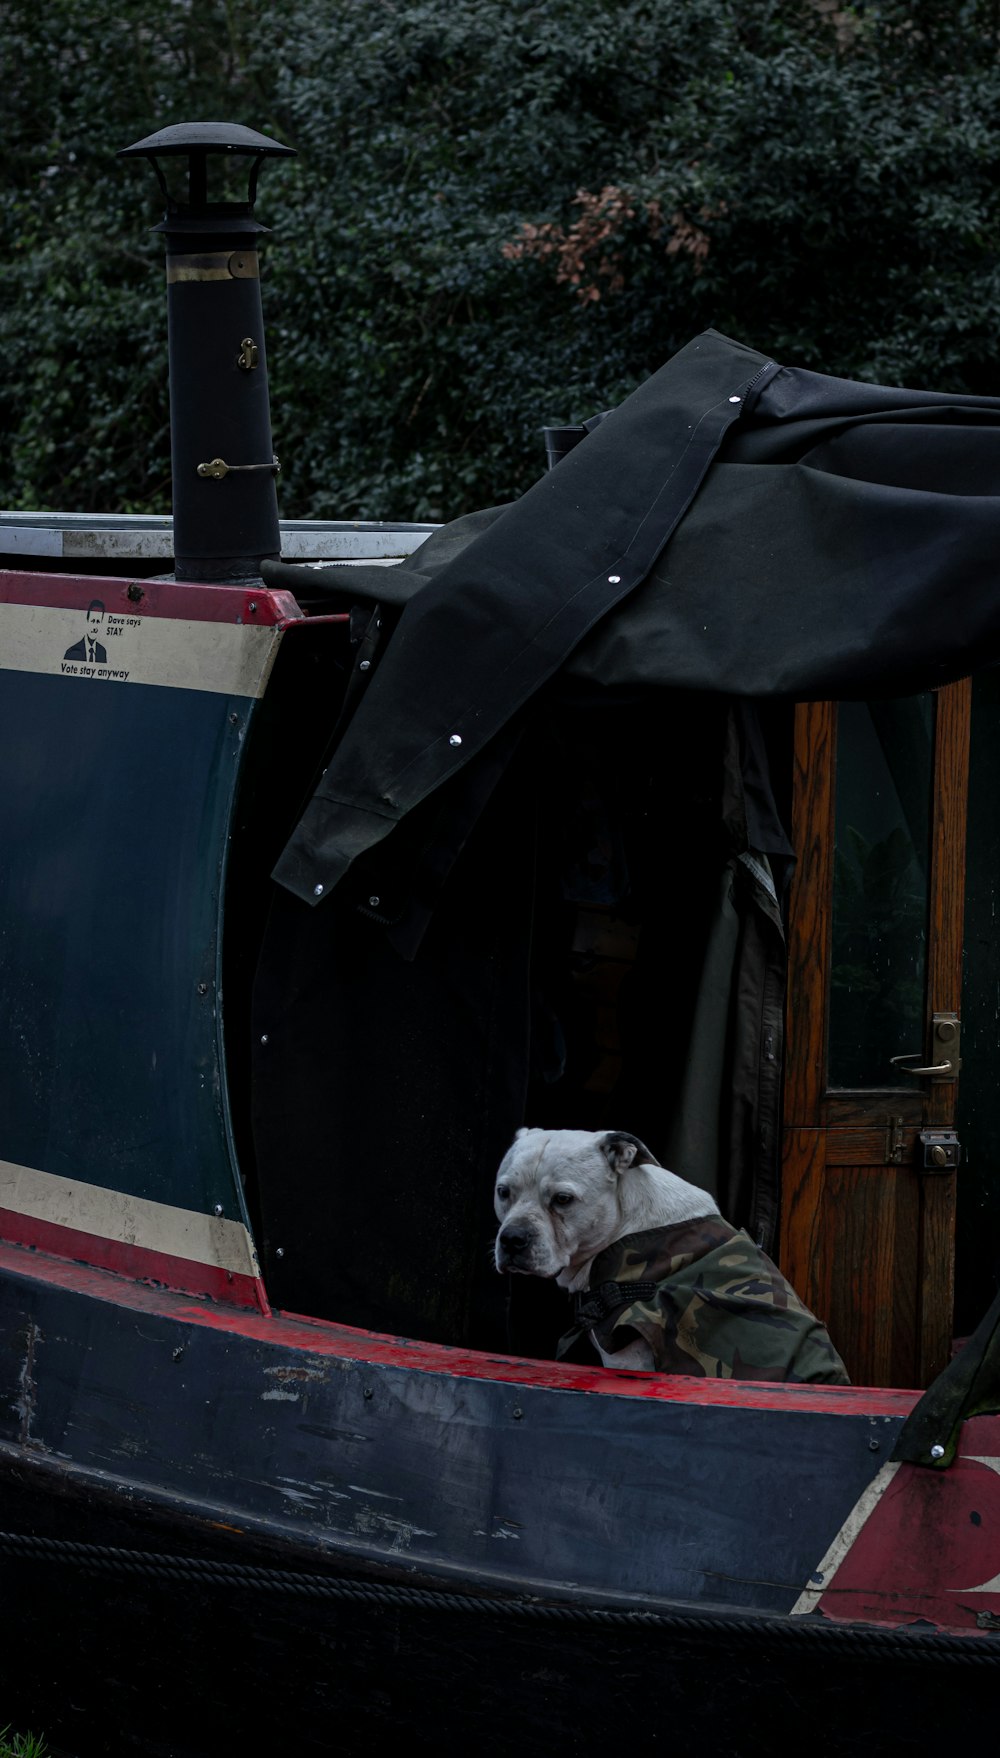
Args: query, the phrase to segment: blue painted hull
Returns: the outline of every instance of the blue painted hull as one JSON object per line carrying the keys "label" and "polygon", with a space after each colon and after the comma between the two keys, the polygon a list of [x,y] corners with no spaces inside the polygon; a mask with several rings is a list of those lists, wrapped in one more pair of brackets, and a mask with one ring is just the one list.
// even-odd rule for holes
{"label": "blue painted hull", "polygon": [[[0,1330],[5,1340],[0,1436],[9,1460],[67,1477],[90,1495],[150,1496],[186,1519],[224,1521],[238,1536],[264,1536],[338,1560],[338,1566],[380,1567],[402,1582],[414,1576],[495,1593],[537,1592],[596,1604],[788,1614],[849,1513],[892,1448],[903,1415],[872,1414],[852,1392],[776,1386],[765,1408],[591,1392],[548,1384],[492,1378],[490,1357],[459,1377],[445,1369],[396,1363],[359,1354],[324,1354],[325,1325],[246,1318],[237,1326],[193,1304],[194,1321],[185,1322],[184,1296],[150,1296],[137,1307],[125,1282],[120,1301],[27,1275],[0,1282]],[[25,1339],[34,1337],[31,1366],[26,1370]]]}

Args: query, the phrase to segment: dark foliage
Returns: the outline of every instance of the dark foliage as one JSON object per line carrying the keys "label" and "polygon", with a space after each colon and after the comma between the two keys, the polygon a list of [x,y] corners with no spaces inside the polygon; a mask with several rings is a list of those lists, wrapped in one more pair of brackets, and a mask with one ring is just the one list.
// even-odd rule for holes
{"label": "dark foliage", "polygon": [[169,504],[164,306],[155,191],[147,169],[115,160],[115,149],[168,122],[207,118],[242,121],[297,146],[300,159],[265,171],[257,212],[276,227],[263,283],[284,514],[341,517],[446,517],[518,494],[541,469],[540,423],[580,419],[615,402],[693,334],[710,324],[786,360],[840,375],[1000,393],[995,338],[1000,327],[1000,0],[914,0],[840,7],[832,0],[291,0],[277,9],[259,0],[35,0],[7,0],[0,220],[0,497],[6,505],[164,510]]}

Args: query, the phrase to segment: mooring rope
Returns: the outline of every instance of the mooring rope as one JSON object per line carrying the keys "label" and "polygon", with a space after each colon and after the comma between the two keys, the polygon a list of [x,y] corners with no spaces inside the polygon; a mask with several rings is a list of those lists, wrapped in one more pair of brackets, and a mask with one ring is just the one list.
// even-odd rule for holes
{"label": "mooring rope", "polygon": [[882,1630],[860,1625],[835,1625],[806,1618],[749,1617],[736,1615],[611,1608],[544,1600],[523,1594],[498,1597],[288,1571],[259,1566],[133,1550],[19,1533],[0,1532],[0,1554],[45,1563],[62,1563],[85,1571],[287,1594],[315,1600],[337,1601],[379,1608],[484,1616],[519,1622],[617,1629],[642,1629],[765,1646],[793,1643],[803,1652],[815,1648],[874,1659],[939,1660],[1000,1667],[1000,1643],[986,1634],[955,1635],[923,1630]]}

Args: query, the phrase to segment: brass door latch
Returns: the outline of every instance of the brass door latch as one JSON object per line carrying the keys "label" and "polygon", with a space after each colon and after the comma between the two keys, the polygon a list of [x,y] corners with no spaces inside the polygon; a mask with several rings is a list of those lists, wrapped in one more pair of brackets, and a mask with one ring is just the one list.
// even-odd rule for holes
{"label": "brass door latch", "polygon": [[941,1173],[956,1170],[961,1160],[961,1145],[954,1131],[926,1129],[920,1132],[919,1139],[922,1149],[922,1164],[919,1168],[928,1173]]}

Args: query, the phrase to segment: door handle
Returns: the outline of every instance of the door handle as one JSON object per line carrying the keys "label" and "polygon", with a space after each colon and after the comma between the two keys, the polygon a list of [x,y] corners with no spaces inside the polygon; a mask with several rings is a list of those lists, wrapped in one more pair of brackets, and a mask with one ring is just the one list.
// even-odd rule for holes
{"label": "door handle", "polygon": [[960,1051],[960,1022],[956,1013],[935,1013],[932,1018],[932,1031],[931,1054],[939,1056],[941,1060],[925,1064],[919,1063],[920,1052],[899,1054],[890,1058],[891,1065],[917,1078],[928,1077],[939,1082],[956,1081],[961,1064]]}
{"label": "door handle", "polygon": [[953,1065],[950,1060],[935,1064],[925,1065],[915,1065],[915,1058],[920,1052],[909,1054],[897,1055],[890,1058],[891,1065],[898,1067],[905,1073],[917,1076],[942,1076],[951,1074]]}

